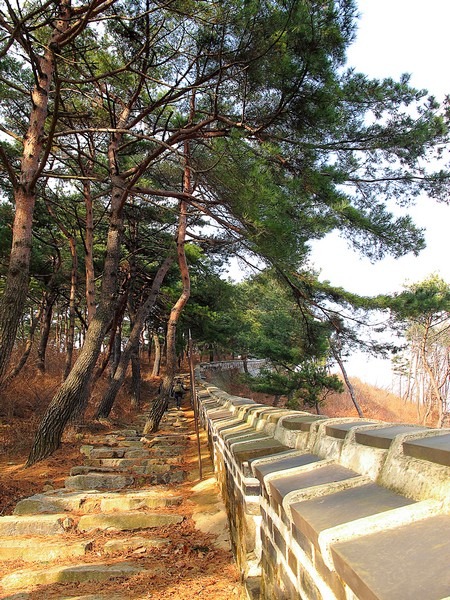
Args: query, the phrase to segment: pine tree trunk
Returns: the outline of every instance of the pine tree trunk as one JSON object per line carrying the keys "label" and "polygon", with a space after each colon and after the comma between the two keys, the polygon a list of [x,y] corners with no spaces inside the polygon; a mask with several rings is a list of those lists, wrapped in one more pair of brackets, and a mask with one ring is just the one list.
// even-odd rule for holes
{"label": "pine tree trunk", "polygon": [[[119,176],[112,176],[113,189],[111,203],[111,211],[99,308],[89,327],[83,347],[69,375],[52,400],[39,426],[26,466],[30,466],[52,454],[59,447],[62,434],[66,425],[76,414],[80,414],[85,406],[92,375],[103,342],[104,336],[113,316],[117,301],[117,276],[119,264],[123,222],[124,185]],[[120,142],[116,139],[114,145]]]}
{"label": "pine tree trunk", "polygon": [[63,379],[66,379],[71,369],[72,363],[74,345],[75,329],[75,319],[76,297],[78,278],[78,263],[75,238],[70,235],[69,242],[72,260],[70,297],[69,306],[69,322],[68,333],[66,343],[66,361]]}
{"label": "pine tree trunk", "polygon": [[139,350],[140,346],[138,342],[138,346],[134,348],[131,355],[131,365],[132,369],[131,388],[131,405],[133,409],[137,409],[140,407],[141,397],[141,377],[140,354]]}
{"label": "pine tree trunk", "polygon": [[161,346],[158,334],[154,332],[152,339],[154,346],[155,351],[154,360],[152,371],[152,377],[158,377],[160,372],[161,358]]}
{"label": "pine tree trunk", "polygon": [[89,325],[94,316],[96,311],[95,284],[95,276],[93,256],[93,251],[94,239],[93,234],[94,230],[93,213],[93,207],[90,182],[86,181],[83,185],[83,193],[85,202],[86,210],[85,241],[85,265],[86,287],[87,322],[89,327]]}
{"label": "pine tree trunk", "polygon": [[107,391],[102,400],[96,412],[95,418],[99,419],[108,417],[112,408],[118,392],[124,380],[129,362],[132,355],[139,346],[140,335],[150,311],[153,307],[164,279],[173,261],[173,257],[169,257],[164,262],[159,269],[154,279],[151,290],[146,300],[138,309],[130,336],[111,381]]}
{"label": "pine tree trunk", "polygon": [[56,300],[56,292],[54,291],[45,294],[45,306],[41,322],[40,340],[37,352],[37,368],[41,373],[45,373],[46,368],[45,365],[45,358],[51,327],[53,311],[53,307]]}
{"label": "pine tree trunk", "polygon": [[[180,203],[179,219],[177,237],[177,256],[183,287],[181,294],[171,311],[168,322],[166,340],[166,374],[163,381],[162,392],[154,402],[149,414],[144,430],[145,433],[158,431],[160,422],[169,402],[169,394],[175,374],[177,361],[176,352],[176,335],[177,325],[181,314],[190,297],[190,274],[185,252],[185,245],[187,225],[187,204],[183,199]],[[184,145],[185,166],[184,171],[183,190],[191,194],[192,190],[189,145],[187,140]],[[194,102],[193,98],[191,105],[191,111]]]}
{"label": "pine tree trunk", "polygon": [[332,343],[331,346],[332,352],[340,368],[346,385],[350,395],[352,401],[357,411],[359,417],[362,418],[364,416],[361,408],[357,400],[355,392],[353,386],[350,381],[347,374],[345,367],[340,355],[340,341],[337,339],[338,350]]}
{"label": "pine tree trunk", "polygon": [[43,309],[43,305],[42,303],[37,315],[34,315],[33,314],[28,337],[25,347],[24,351],[22,355],[14,368],[7,376],[4,380],[2,384],[2,391],[4,392],[7,387],[20,372],[25,365],[27,361],[31,351],[33,343],[34,335],[35,331],[40,320],[42,315]]}
{"label": "pine tree trunk", "polygon": [[[29,269],[31,252],[33,215],[36,196],[36,184],[43,166],[41,162],[44,155],[44,141],[46,137],[45,127],[48,114],[48,106],[55,69],[55,56],[52,48],[57,48],[70,24],[70,4],[68,0],[62,0],[59,4],[59,17],[35,72],[37,82],[31,94],[32,106],[28,128],[23,140],[23,149],[20,173],[17,179],[13,181],[15,209],[12,237],[12,245],[4,290],[0,302],[0,383],[4,378],[7,371],[28,289]],[[49,138],[46,143],[50,143]]]}

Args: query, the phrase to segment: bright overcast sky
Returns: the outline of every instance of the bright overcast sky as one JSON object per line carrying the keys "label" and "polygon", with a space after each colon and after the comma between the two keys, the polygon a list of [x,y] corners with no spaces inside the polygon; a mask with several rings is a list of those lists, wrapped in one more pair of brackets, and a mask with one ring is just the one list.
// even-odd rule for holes
{"label": "bright overcast sky", "polygon": [[[440,101],[450,92],[450,76],[447,69],[450,41],[448,30],[450,22],[450,0],[358,0],[360,17],[357,38],[348,54],[348,64],[369,76],[398,78],[403,72],[411,73],[411,84],[418,88],[425,88]],[[320,278],[359,294],[374,295],[379,293],[401,291],[403,284],[420,281],[432,273],[438,273],[450,283],[450,207],[424,198],[416,206],[408,209],[415,222],[426,229],[427,248],[417,257],[407,256],[397,260],[389,258],[372,265],[368,259],[361,258],[351,251],[344,240],[335,235],[330,235],[324,240],[313,244],[312,262],[321,272]],[[373,359],[365,355],[355,355],[348,360],[347,369],[350,374],[370,383],[393,389],[390,361]]]}
{"label": "bright overcast sky", "polygon": [[[370,76],[381,78],[391,76],[395,78],[406,72],[411,74],[411,84],[418,88],[425,88],[440,101],[450,92],[450,76],[446,67],[449,51],[450,0],[429,0],[425,3],[421,0],[357,0],[360,17],[356,41],[348,52],[348,64]],[[373,266],[368,259],[360,258],[348,248],[347,243],[337,235],[332,235],[322,241],[313,244],[313,265],[321,271],[320,278],[360,294],[371,295],[386,292],[400,291],[404,283],[420,281],[435,271],[450,283],[450,207],[424,198],[417,205],[408,209],[415,222],[426,229],[427,248],[417,257],[407,256],[397,260],[387,258]]]}

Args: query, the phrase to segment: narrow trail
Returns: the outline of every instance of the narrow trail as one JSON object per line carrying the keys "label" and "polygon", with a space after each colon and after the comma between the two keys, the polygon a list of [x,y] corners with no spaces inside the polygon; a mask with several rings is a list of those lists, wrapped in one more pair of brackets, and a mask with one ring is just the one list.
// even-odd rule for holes
{"label": "narrow trail", "polygon": [[143,414],[125,428],[108,433],[91,434],[80,448],[80,465],[72,468],[65,481],[65,487],[34,495],[17,503],[13,515],[0,517],[0,597],[4,600],[145,600],[202,598],[225,600],[242,597],[242,590],[230,549],[225,511],[219,496],[204,433],[200,434],[203,477],[199,482],[197,446],[192,409],[186,405],[182,410],[169,409],[157,434],[142,435],[145,418]]}

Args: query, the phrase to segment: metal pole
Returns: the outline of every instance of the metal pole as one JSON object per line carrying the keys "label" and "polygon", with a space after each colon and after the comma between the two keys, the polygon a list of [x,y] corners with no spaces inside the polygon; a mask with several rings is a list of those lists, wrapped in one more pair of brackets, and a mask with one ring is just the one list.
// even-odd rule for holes
{"label": "metal pole", "polygon": [[194,369],[193,346],[190,329],[189,331],[189,337],[188,348],[189,354],[190,376],[190,382],[191,398],[193,406],[194,414],[194,419],[197,442],[198,459],[199,473],[199,479],[202,480],[202,469],[201,452],[199,432],[198,411],[197,399],[195,387],[195,373]]}

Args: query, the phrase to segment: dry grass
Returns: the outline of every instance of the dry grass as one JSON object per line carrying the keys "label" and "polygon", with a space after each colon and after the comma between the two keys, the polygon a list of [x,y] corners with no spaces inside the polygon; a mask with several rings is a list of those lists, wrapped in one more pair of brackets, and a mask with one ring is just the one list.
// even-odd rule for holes
{"label": "dry grass", "polygon": [[[418,414],[416,405],[405,401],[398,396],[386,390],[365,383],[356,378],[352,378],[351,382],[354,388],[357,400],[365,418],[395,423],[422,424],[421,418]],[[250,398],[259,403],[273,406],[273,396],[254,392],[239,381],[238,373],[230,371],[214,375],[214,384],[230,393]],[[333,393],[328,395],[321,407],[321,413],[331,417],[358,417],[358,414],[347,389],[343,394]],[[425,425],[432,427],[436,426],[437,419],[436,415],[432,415]],[[305,408],[309,413],[314,409]],[[278,406],[283,406],[282,400]]]}
{"label": "dry grass", "polygon": [[[352,378],[351,382],[354,388],[358,402],[366,418],[396,423],[404,423],[417,424],[421,421],[415,405],[386,390],[365,383],[356,378]],[[324,405],[323,412],[331,417],[357,416],[357,412],[352,402],[349,392],[347,390],[341,394],[332,393],[327,397]]]}
{"label": "dry grass", "polygon": [[[6,390],[0,391],[0,457],[8,456],[29,451],[40,420],[55,393],[61,384],[61,376],[64,366],[64,354],[48,353],[46,373],[42,373],[35,367],[35,361],[31,359],[9,386]],[[130,404],[129,386],[127,382],[122,388],[119,393],[111,414],[111,421],[117,424],[131,422],[133,410]],[[108,378],[106,374],[98,380],[91,394],[85,417],[86,423],[81,429],[95,426],[92,422],[92,417],[96,408],[108,386]],[[155,396],[159,382],[146,375],[146,365],[143,365],[143,379],[141,387],[141,399],[145,405]],[[63,439],[70,442],[79,427],[68,427]]]}

